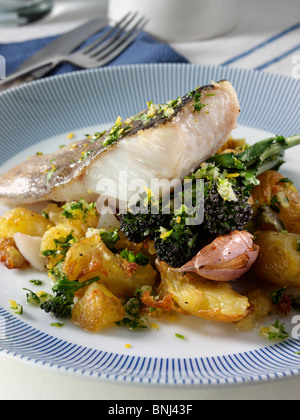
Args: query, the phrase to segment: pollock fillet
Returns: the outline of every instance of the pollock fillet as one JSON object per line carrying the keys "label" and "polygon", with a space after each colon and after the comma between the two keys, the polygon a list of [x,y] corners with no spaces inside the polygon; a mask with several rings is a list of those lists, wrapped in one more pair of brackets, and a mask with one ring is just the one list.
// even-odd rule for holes
{"label": "pollock fillet", "polygon": [[69,145],[51,154],[32,157],[0,176],[0,197],[11,203],[31,203],[48,200],[59,202],[67,202],[84,198],[88,201],[94,201],[102,194],[118,199],[125,196],[129,200],[136,191],[129,191],[129,185],[137,179],[142,179],[148,187],[153,179],[181,180],[194,171],[205,161],[219,150],[230,138],[232,130],[236,128],[240,107],[236,92],[230,82],[224,80],[201,88],[176,101],[170,102],[163,107],[156,107],[149,103],[149,109],[121,123],[117,122],[112,130],[95,137],[88,138]]}

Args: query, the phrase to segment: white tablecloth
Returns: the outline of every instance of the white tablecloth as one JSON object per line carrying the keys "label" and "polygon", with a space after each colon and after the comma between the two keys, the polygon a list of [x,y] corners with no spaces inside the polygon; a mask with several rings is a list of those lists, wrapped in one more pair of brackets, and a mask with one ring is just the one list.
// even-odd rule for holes
{"label": "white tablecloth", "polygon": [[[215,388],[187,388],[135,386],[122,385],[111,382],[103,382],[75,375],[44,369],[5,355],[0,353],[0,400],[69,400],[74,399],[123,400],[166,400],[170,401],[183,400],[187,401],[198,400],[232,399],[267,400],[300,399],[300,377],[264,383]],[[239,67],[273,72],[291,77],[300,78],[300,71],[296,64],[300,62],[300,5],[299,0],[239,0],[240,8],[240,18],[238,26],[231,33],[219,38],[196,42],[171,44],[172,46],[192,63],[211,64],[227,64]],[[20,28],[0,28],[0,42],[7,43],[62,33],[93,17],[106,13],[106,0],[57,0],[53,12],[45,19],[34,24]]]}

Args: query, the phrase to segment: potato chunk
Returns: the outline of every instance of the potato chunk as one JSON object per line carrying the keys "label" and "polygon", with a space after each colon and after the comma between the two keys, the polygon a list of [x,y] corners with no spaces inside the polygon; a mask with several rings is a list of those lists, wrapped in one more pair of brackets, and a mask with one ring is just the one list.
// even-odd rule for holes
{"label": "potato chunk", "polygon": [[46,265],[48,269],[52,269],[58,262],[63,260],[65,256],[67,251],[76,240],[80,239],[80,235],[74,231],[71,227],[59,224],[54,227],[50,228],[44,235],[41,242],[41,254],[46,257]]}
{"label": "potato chunk", "polygon": [[164,297],[170,295],[178,308],[178,312],[181,312],[208,320],[227,323],[232,323],[237,322],[244,318],[248,313],[250,305],[247,297],[241,296],[233,290],[230,283],[210,281],[202,278],[197,275],[190,273],[184,275],[175,271],[164,263],[160,262],[157,264],[161,275],[161,284],[158,290],[160,296]]}
{"label": "potato chunk", "polygon": [[255,243],[260,247],[259,255],[255,263],[252,268],[252,272],[262,280],[276,284],[283,287],[287,287],[291,286],[298,287],[300,286],[300,252],[298,249],[300,236],[296,234],[280,233],[268,231],[262,231],[256,233]]}
{"label": "potato chunk", "polygon": [[251,310],[249,314],[242,320],[236,324],[237,329],[245,330],[249,330],[249,331],[253,330],[271,313],[274,308],[271,297],[271,291],[267,291],[257,288],[250,289],[246,294],[246,295],[250,302],[251,306]]}
{"label": "potato chunk", "polygon": [[133,296],[137,288],[141,286],[148,285],[153,286],[156,279],[156,272],[150,264],[144,267],[127,261],[118,254],[115,254],[108,249],[102,241],[99,235],[95,235],[90,237],[81,239],[70,248],[66,255],[63,267],[64,272],[70,280],[80,280],[84,281],[91,273],[100,276],[100,283],[105,285],[115,296]]}
{"label": "potato chunk", "polygon": [[67,203],[63,208],[54,203],[50,204],[43,210],[48,217],[51,222],[55,225],[62,224],[71,228],[72,228],[77,237],[84,237],[89,227],[90,228],[96,228],[98,224],[99,219],[99,215],[97,211],[92,204],[88,204],[85,200],[81,200],[80,202]]}
{"label": "potato chunk", "polygon": [[15,233],[22,233],[27,235],[32,236],[42,237],[48,228],[53,225],[45,218],[41,215],[30,210],[23,208],[15,208],[4,215],[0,219],[0,238],[9,237],[7,238],[12,238]]}
{"label": "potato chunk", "polygon": [[292,182],[276,171],[268,171],[259,177],[260,185],[255,188],[251,194],[254,201],[258,201],[262,204],[267,204],[277,213],[279,217],[286,226],[287,230],[292,233],[296,233],[300,234],[300,195],[297,191]]}
{"label": "potato chunk", "polygon": [[104,327],[124,319],[125,313],[123,306],[120,300],[116,297],[102,284],[94,283],[88,287],[84,295],[74,306],[72,313],[72,318],[74,322],[84,329],[93,332],[97,332]]}

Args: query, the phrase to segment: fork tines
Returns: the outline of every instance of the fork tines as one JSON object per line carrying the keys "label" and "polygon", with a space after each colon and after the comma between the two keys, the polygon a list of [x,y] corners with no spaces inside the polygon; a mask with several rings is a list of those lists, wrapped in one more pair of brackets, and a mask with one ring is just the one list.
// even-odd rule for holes
{"label": "fork tines", "polygon": [[87,55],[91,58],[98,60],[108,59],[111,61],[130,45],[144,29],[148,21],[143,17],[138,18],[138,13],[130,13],[125,16],[110,29],[106,31],[103,35],[81,51],[82,54]]}

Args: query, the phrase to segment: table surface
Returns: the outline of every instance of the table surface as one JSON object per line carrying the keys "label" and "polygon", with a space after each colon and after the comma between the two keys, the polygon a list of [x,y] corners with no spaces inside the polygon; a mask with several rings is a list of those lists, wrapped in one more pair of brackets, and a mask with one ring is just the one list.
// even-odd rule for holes
{"label": "table surface", "polygon": [[[296,377],[257,384],[220,387],[165,387],[122,385],[112,382],[104,382],[89,378],[45,369],[0,353],[0,400],[71,400],[80,395],[80,399],[99,400],[167,400],[171,401],[182,400],[188,401],[197,400],[233,399],[240,400],[281,400],[285,399],[296,400],[300,399],[300,377]],[[297,75],[295,68],[296,63],[300,62],[299,25],[300,8],[299,0],[251,0],[239,0],[239,23],[235,29],[222,37],[203,41],[171,44],[173,48],[186,57],[191,63],[212,64],[227,64],[249,69],[258,69],[284,75],[290,77]],[[106,0],[56,0],[56,4],[51,14],[40,22],[20,28],[0,28],[0,41],[7,43],[62,33],[97,15],[105,15],[107,9]]]}

